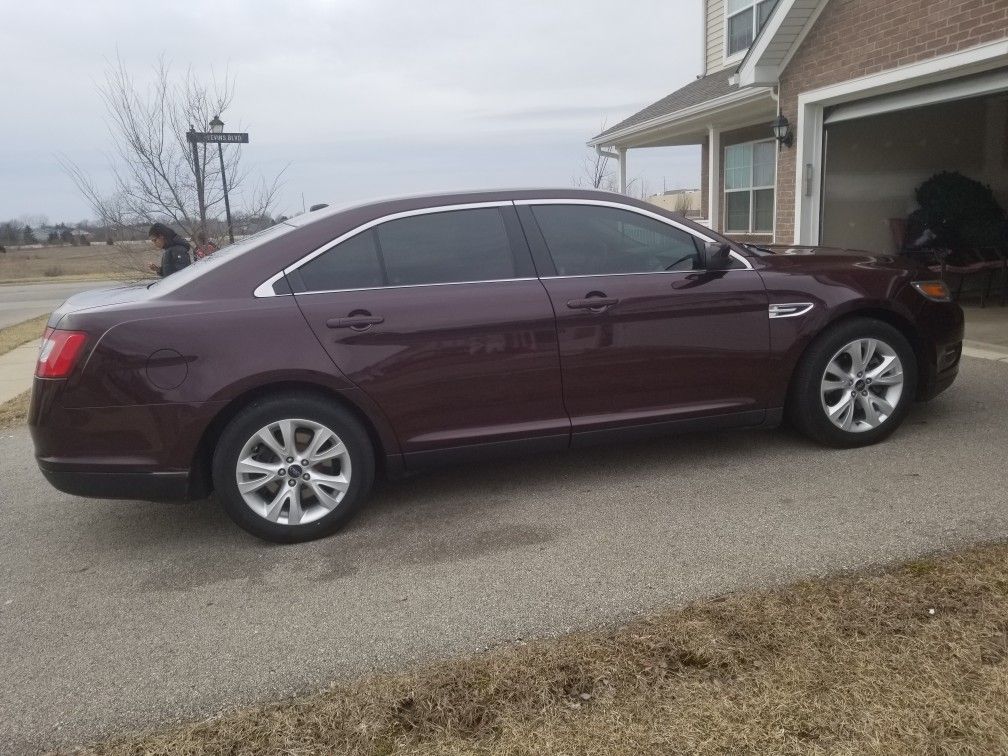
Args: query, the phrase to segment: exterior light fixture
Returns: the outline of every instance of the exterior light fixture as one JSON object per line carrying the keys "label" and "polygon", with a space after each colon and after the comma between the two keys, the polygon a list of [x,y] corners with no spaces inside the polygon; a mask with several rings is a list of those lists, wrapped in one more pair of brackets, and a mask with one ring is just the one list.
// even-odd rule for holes
{"label": "exterior light fixture", "polygon": [[220,117],[215,115],[213,119],[210,121],[209,125],[211,133],[223,133],[224,122],[218,118]]}
{"label": "exterior light fixture", "polygon": [[785,146],[790,148],[793,144],[793,134],[788,119],[781,113],[774,122],[772,126],[773,133],[779,145],[779,150]]}

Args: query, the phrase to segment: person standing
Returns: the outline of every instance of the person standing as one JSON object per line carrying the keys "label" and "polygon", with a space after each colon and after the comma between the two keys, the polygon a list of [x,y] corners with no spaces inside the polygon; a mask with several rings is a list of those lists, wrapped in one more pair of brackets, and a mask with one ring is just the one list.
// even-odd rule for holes
{"label": "person standing", "polygon": [[148,268],[164,278],[192,264],[189,252],[190,246],[186,241],[167,225],[159,223],[154,223],[149,230],[149,237],[154,246],[162,251],[161,264],[150,263]]}
{"label": "person standing", "polygon": [[216,252],[219,248],[212,240],[208,240],[205,232],[200,231],[197,236],[198,244],[194,251],[194,259],[199,260]]}

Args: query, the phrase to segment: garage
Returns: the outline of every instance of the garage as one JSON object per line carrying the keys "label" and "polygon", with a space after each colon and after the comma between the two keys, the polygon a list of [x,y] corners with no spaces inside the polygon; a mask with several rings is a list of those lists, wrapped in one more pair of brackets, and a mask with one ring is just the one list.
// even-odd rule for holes
{"label": "garage", "polygon": [[[918,210],[917,189],[941,172],[950,172],[990,187],[997,208],[1008,208],[1008,70],[1003,70],[827,108],[824,113],[823,176],[820,228],[822,244],[897,253],[920,236],[920,227],[910,215]],[[993,256],[1005,254],[1003,232],[996,242],[989,233],[981,242],[975,234],[962,242],[962,247],[990,246],[983,254]],[[976,249],[963,250],[964,255],[976,254]],[[993,285],[1000,287],[1000,270]]]}

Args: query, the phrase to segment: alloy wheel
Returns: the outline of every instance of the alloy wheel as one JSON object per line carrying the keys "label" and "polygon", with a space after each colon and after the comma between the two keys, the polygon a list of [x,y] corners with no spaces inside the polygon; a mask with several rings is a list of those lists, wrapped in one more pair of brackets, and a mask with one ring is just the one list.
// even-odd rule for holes
{"label": "alloy wheel", "polygon": [[345,444],[333,430],[317,422],[301,419],[284,419],[269,423],[251,436],[242,447],[235,469],[238,490],[247,505],[259,516],[273,523],[291,526],[308,524],[326,516],[341,504],[350,485],[352,471],[349,453]]}
{"label": "alloy wheel", "polygon": [[885,423],[893,414],[900,401],[904,386],[903,366],[897,352],[888,344],[876,338],[862,338],[849,343],[837,352],[827,364],[821,382],[821,401],[823,409],[832,424],[846,432],[860,433],[870,431]]}

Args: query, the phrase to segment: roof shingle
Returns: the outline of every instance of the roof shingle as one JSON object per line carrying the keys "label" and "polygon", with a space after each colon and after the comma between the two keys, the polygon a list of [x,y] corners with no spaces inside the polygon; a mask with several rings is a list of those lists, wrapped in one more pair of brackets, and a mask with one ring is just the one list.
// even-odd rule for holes
{"label": "roof shingle", "polygon": [[620,130],[712,100],[737,91],[738,86],[728,83],[735,70],[732,66],[715,73],[699,78],[660,100],[650,105],[593,138],[593,141]]}

